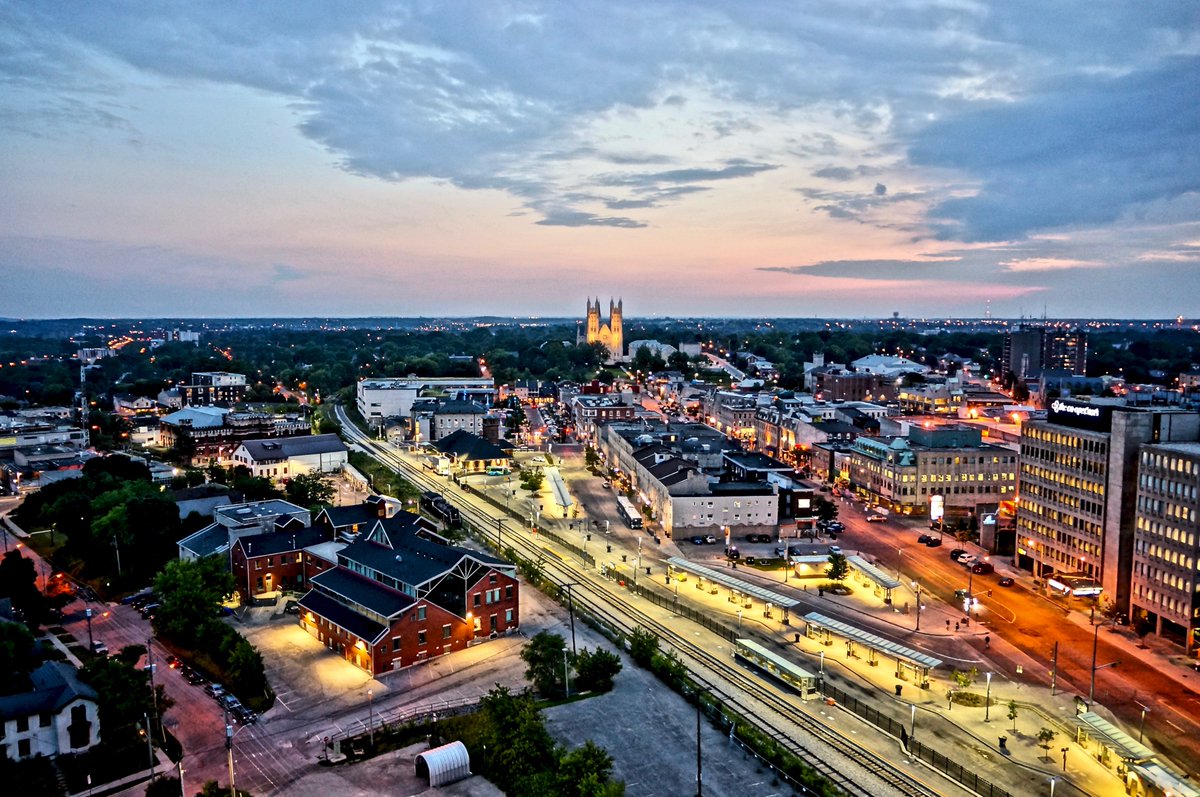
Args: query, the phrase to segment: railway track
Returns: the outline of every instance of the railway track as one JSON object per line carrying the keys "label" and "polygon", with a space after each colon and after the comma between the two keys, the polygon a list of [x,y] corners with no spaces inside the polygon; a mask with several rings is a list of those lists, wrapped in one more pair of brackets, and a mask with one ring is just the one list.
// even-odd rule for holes
{"label": "railway track", "polygon": [[[629,601],[614,583],[583,567],[572,556],[565,556],[510,528],[503,542],[523,557],[540,563],[546,576],[560,584],[571,583],[574,603],[614,630],[626,635],[639,626],[656,634],[662,642],[674,649],[690,670],[690,676],[699,686],[850,795],[869,797],[892,794],[908,797],[929,797],[940,792],[901,770],[898,765],[827,726],[822,720],[807,713],[796,698],[785,695],[738,666],[731,657],[710,652],[704,645]],[[401,458],[396,452],[363,434],[338,410],[345,434],[374,458],[397,472],[420,489],[441,492],[460,512],[463,520],[485,535],[513,517],[481,508],[453,491],[445,490],[446,483]]]}

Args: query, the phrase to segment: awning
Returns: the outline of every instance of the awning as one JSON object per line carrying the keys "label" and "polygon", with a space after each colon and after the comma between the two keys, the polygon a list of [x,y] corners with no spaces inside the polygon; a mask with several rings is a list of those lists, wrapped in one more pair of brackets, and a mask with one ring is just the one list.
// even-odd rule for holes
{"label": "awning", "polygon": [[681,557],[671,557],[667,562],[677,569],[681,569],[767,603],[786,609],[790,609],[798,605],[798,601],[778,593],[765,589],[731,576],[721,571],[693,563]]}
{"label": "awning", "polygon": [[901,588],[901,581],[887,574],[859,555],[850,555],[846,558],[850,565],[865,575],[878,586],[888,590]]}
{"label": "awning", "polygon": [[1180,776],[1157,763],[1152,762],[1144,764],[1131,764],[1130,770],[1136,773],[1140,778],[1153,784],[1164,794],[1168,794],[1172,797],[1200,797],[1200,790],[1192,783],[1185,780]]}
{"label": "awning", "polygon": [[887,639],[815,612],[811,612],[804,616],[804,620],[811,625],[824,628],[877,651],[900,658],[929,669],[935,669],[943,664],[942,660]]}
{"label": "awning", "polygon": [[1121,758],[1129,761],[1142,762],[1155,758],[1156,753],[1130,736],[1120,729],[1094,712],[1089,711],[1076,716],[1075,719],[1079,726],[1112,750]]}

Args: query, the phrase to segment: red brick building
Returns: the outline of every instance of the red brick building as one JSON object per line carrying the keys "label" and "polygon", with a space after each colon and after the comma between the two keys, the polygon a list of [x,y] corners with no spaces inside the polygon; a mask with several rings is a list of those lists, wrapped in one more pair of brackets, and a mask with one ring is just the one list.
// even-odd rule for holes
{"label": "red brick building", "polygon": [[307,588],[307,577],[304,564],[304,549],[328,540],[329,536],[325,529],[312,527],[297,527],[237,538],[230,547],[230,564],[237,591],[250,597],[276,591],[301,591]]}
{"label": "red brick building", "polygon": [[515,566],[485,554],[451,545],[420,527],[418,517],[403,511],[392,518],[378,519],[370,531],[348,544],[326,543],[304,552],[306,575],[311,589],[300,601],[300,625],[318,640],[354,664],[376,676],[467,647],[472,642],[512,631],[519,626],[519,588]]}

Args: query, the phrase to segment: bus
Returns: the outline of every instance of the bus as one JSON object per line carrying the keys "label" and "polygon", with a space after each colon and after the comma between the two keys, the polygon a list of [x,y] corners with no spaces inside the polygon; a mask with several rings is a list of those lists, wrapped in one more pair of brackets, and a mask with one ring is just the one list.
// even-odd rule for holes
{"label": "bus", "polygon": [[638,529],[642,528],[643,523],[641,514],[632,503],[625,496],[618,496],[617,501],[618,511],[622,519],[627,526],[632,529]]}

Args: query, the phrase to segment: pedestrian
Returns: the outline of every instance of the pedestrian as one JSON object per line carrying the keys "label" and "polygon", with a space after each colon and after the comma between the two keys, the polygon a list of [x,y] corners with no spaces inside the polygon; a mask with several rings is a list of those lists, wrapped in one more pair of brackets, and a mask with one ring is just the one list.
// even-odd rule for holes
{"label": "pedestrian", "polygon": [[985,648],[990,648],[990,635],[985,635]]}
{"label": "pedestrian", "polygon": [[947,618],[946,623],[947,630],[949,633],[950,627],[950,622],[952,622],[948,619]]}
{"label": "pedestrian", "polygon": [[960,630],[960,623],[956,621],[954,628],[956,632]]}

